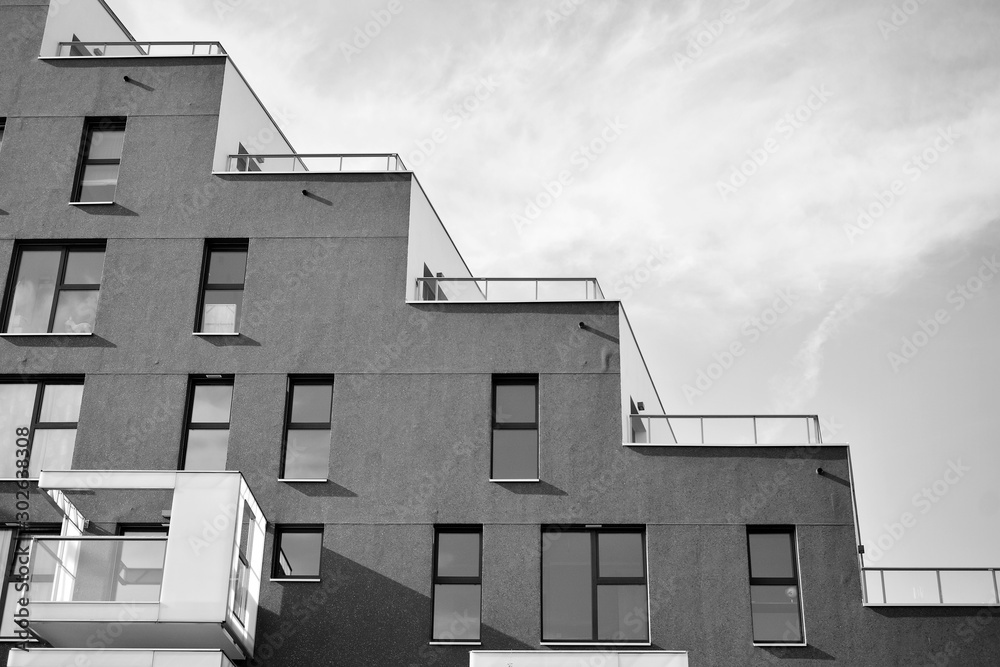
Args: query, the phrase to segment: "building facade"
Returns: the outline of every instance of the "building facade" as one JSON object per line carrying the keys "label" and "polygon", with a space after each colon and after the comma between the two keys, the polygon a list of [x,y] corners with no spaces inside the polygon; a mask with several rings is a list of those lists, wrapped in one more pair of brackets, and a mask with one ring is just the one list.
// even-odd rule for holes
{"label": "building facade", "polygon": [[667,416],[620,302],[604,298],[596,279],[493,279],[473,277],[416,178],[395,155],[323,156],[296,152],[219,43],[138,43],[101,0],[0,0],[0,200],[0,264],[6,277],[0,338],[0,561],[4,564],[0,665],[462,665],[514,667],[808,664],[879,665],[992,665],[1000,662],[995,571],[867,569],[857,531],[849,447],[825,442],[817,416]]}

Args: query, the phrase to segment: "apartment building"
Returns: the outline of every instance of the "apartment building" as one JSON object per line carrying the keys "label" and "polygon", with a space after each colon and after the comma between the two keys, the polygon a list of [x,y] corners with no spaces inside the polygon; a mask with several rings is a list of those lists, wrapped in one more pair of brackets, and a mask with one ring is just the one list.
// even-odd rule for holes
{"label": "apartment building", "polygon": [[5,276],[0,337],[0,665],[22,666],[467,665],[478,667],[668,667],[777,664],[908,665],[990,665],[1000,663],[998,576],[994,570],[883,570],[867,567],[857,527],[849,447],[825,441],[816,415],[701,416],[668,414],[660,401],[621,302],[606,298],[595,278],[483,278],[470,272],[414,174],[396,155],[320,155],[296,152],[219,43],[138,42],[102,0],[0,0],[0,266]]}

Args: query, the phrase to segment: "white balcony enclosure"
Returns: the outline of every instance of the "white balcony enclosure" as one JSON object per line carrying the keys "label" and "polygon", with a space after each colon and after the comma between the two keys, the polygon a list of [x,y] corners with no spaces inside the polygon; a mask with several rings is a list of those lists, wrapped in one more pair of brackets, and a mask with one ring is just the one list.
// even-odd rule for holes
{"label": "white balcony enclosure", "polygon": [[[203,472],[167,471],[43,471],[39,483],[64,513],[62,535],[34,537],[30,554],[28,604],[30,632],[57,649],[93,648],[95,638],[108,633],[109,624],[115,625],[115,636],[105,644],[114,649],[220,650],[233,661],[253,656],[266,520],[241,474],[235,471]],[[89,534],[84,529],[108,522],[101,509],[121,507],[117,492],[127,493],[140,507],[144,496],[169,524],[167,535],[120,536]],[[174,665],[175,653],[165,657],[127,663],[131,665]],[[97,664],[119,665],[101,658]]]}
{"label": "white balcony enclosure", "polygon": [[100,649],[36,649],[26,651],[14,650],[9,654],[8,663],[9,667],[64,667],[82,665],[89,667],[233,667],[233,664],[225,654],[217,650],[204,650],[198,651],[176,650]]}
{"label": "white balcony enclosure", "polygon": [[470,667],[689,667],[687,651],[575,651],[470,651]]}

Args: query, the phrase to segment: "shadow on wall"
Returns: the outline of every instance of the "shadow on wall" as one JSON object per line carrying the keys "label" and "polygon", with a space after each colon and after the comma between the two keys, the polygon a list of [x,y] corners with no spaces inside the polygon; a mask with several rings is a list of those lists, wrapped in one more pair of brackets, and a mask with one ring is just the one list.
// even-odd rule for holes
{"label": "shadow on wall", "polygon": [[[246,663],[250,666],[321,665],[363,666],[430,665],[445,667],[468,667],[470,650],[480,648],[472,646],[430,646],[431,602],[430,598],[330,550],[323,548],[321,577],[322,583],[265,583],[258,618],[255,658]],[[535,648],[484,625],[481,629],[482,645],[492,650]]]}

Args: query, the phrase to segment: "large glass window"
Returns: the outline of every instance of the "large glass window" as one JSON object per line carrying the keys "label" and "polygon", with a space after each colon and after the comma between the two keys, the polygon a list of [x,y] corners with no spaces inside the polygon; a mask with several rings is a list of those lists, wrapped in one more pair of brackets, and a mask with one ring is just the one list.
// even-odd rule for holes
{"label": "large glass window", "polygon": [[0,479],[19,477],[27,460],[28,477],[36,479],[42,470],[67,470],[71,468],[83,391],[83,378],[77,378],[36,381],[10,381],[0,378]]}
{"label": "large glass window", "polygon": [[118,179],[126,122],[126,118],[99,118],[86,121],[80,162],[72,200],[76,203],[114,203]]}
{"label": "large glass window", "polygon": [[188,470],[224,470],[226,465],[233,389],[233,377],[216,376],[192,378],[189,391],[187,426],[183,450],[181,469]]}
{"label": "large glass window", "polygon": [[248,245],[247,241],[231,242],[210,242],[207,247],[199,303],[198,319],[195,330],[200,333],[237,333],[239,329],[245,279]]}
{"label": "large glass window", "polygon": [[648,602],[644,530],[639,527],[544,527],[542,533],[542,641],[559,643],[599,642],[613,643],[644,643],[649,641]]}
{"label": "large glass window", "polygon": [[753,526],[747,528],[750,576],[751,611],[754,643],[803,643],[803,624],[795,542],[795,532],[793,527]]}
{"label": "large glass window", "polygon": [[280,525],[275,527],[275,546],[272,564],[272,578],[292,580],[317,580],[320,575],[323,527],[319,525],[312,526],[300,525]]}
{"label": "large glass window", "polygon": [[96,317],[105,253],[104,243],[66,245],[19,245],[16,250],[13,271],[15,278],[7,296],[5,332],[21,334],[40,333],[92,333]]}
{"label": "large glass window", "polygon": [[150,539],[123,540],[119,546],[113,581],[113,589],[111,598],[115,601],[133,601],[150,602],[159,600],[162,585],[166,543],[168,526],[130,525],[119,525],[118,534],[125,537]]}
{"label": "large glass window", "polygon": [[433,578],[433,608],[432,641],[479,641],[480,635],[482,576],[482,528],[478,526],[438,526],[435,531]]}
{"label": "large glass window", "polygon": [[538,376],[493,375],[493,407],[491,479],[497,481],[533,481],[538,479]]}
{"label": "large glass window", "polygon": [[[4,576],[0,594],[0,641],[23,641],[28,638],[27,632],[16,621],[25,593],[18,590],[18,585],[28,581],[28,577],[22,573],[28,564],[32,537],[59,534],[59,525],[53,526],[34,526],[26,528],[12,529],[0,528],[0,569]],[[31,594],[36,599],[46,599],[51,592],[53,577],[36,574],[31,583]],[[21,617],[28,616],[22,612]]]}
{"label": "large glass window", "polygon": [[331,443],[331,419],[333,388],[333,378],[291,378],[289,384],[286,407],[284,454],[281,475],[283,479],[308,480],[328,480],[329,462]]}
{"label": "large glass window", "polygon": [[2,150],[5,126],[6,118],[0,118],[0,150]]}

